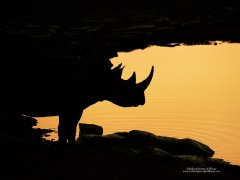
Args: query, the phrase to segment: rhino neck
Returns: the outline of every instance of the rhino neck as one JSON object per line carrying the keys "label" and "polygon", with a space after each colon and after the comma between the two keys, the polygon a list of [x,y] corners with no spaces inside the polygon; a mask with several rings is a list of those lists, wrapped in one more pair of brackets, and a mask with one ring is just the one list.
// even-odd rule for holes
{"label": "rhino neck", "polygon": [[84,110],[85,109],[91,106],[92,105],[96,104],[95,103],[103,101],[104,99],[97,97],[91,97],[87,99],[80,101],[83,103],[80,103],[80,109]]}

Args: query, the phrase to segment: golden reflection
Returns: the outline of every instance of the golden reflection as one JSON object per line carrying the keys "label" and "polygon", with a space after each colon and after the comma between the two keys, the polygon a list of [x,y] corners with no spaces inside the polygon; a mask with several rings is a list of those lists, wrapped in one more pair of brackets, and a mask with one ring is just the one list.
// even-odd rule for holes
{"label": "golden reflection", "polygon": [[236,164],[240,164],[240,147],[239,143],[240,135],[240,113],[239,109],[240,105],[240,44],[223,44],[215,46],[204,45],[200,46],[179,46],[174,48],[153,46],[143,50],[138,50],[128,53],[118,53],[118,57],[112,59],[112,63],[116,66],[121,62],[125,66],[122,78],[127,79],[135,70],[138,82],[142,80],[148,75],[152,65],[155,65],[155,73],[152,81],[149,87],[146,91],[146,105],[135,108],[122,108],[105,101],[94,105],[84,111],[81,122],[98,124],[103,126],[105,134],[112,133],[118,131],[128,131],[133,129],[146,130],[162,136],[172,136],[182,138],[192,138],[207,144],[216,151],[215,157],[219,157]]}

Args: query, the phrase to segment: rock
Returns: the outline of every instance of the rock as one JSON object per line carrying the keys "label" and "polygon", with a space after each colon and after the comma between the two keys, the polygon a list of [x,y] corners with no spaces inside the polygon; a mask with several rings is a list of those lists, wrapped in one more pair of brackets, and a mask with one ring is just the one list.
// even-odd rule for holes
{"label": "rock", "polygon": [[102,138],[103,139],[101,135],[91,134],[80,134],[80,135],[76,141],[76,144],[79,145],[85,145],[87,146],[92,145],[90,146],[94,145],[94,146],[98,145],[102,145],[103,144],[102,140],[103,142]]}
{"label": "rock", "polygon": [[122,144],[126,142],[126,138],[125,137],[120,135],[116,133],[112,134],[111,134],[103,136],[103,137],[107,143],[114,144],[122,145]]}
{"label": "rock", "polygon": [[178,155],[180,156],[175,156],[177,160],[178,160],[182,163],[193,164],[196,166],[202,165],[206,163],[207,159],[201,156],[191,155]]}
{"label": "rock", "polygon": [[143,131],[134,130],[129,132],[129,139],[134,143],[138,143],[136,144],[147,146],[147,145],[154,146],[161,149],[173,154],[178,155],[195,155],[209,157],[213,156],[214,152],[213,150],[206,145],[200,142],[191,139],[185,138],[187,139],[181,139],[169,137],[165,137],[157,136],[151,133]]}
{"label": "rock", "polygon": [[[186,154],[202,156],[211,157],[213,156],[215,152],[209,147],[206,145],[202,143],[195,140],[189,139],[190,138],[186,138],[184,139],[180,139],[176,145],[178,149],[179,154]],[[175,150],[176,152],[176,149]],[[177,152],[176,153],[177,155]]]}
{"label": "rock", "polygon": [[17,147],[26,147],[30,146],[43,145],[43,141],[46,141],[42,138],[48,134],[49,133],[53,131],[52,130],[42,129],[34,129],[33,126],[37,125],[37,120],[31,117],[19,114],[9,113],[1,113],[0,116],[0,147],[12,147],[16,146]]}
{"label": "rock", "polygon": [[137,130],[133,130],[131,131],[130,131],[128,135],[128,139],[134,143],[142,145],[153,145],[157,143],[158,141],[158,137],[152,133],[144,131]]}
{"label": "rock", "polygon": [[0,130],[3,131],[10,131],[26,133],[27,131],[31,130],[31,128],[37,124],[37,120],[31,117],[18,114],[10,113],[1,113],[0,116],[0,123],[1,121]]}
{"label": "rock", "polygon": [[142,154],[142,155],[150,157],[150,158],[154,158],[154,159],[158,158],[163,160],[164,159],[170,160],[171,159],[175,157],[171,154],[159,148],[153,147],[154,146],[150,146],[148,147],[143,149]]}
{"label": "rock", "polygon": [[103,136],[101,133],[95,132],[95,128],[97,129],[100,127],[96,125],[86,125],[86,133],[81,133],[77,141],[77,144],[86,145],[93,145],[102,146],[117,147],[123,150],[124,148],[129,147],[140,153],[147,154],[153,156],[160,156],[160,155],[164,156],[168,155],[179,156],[179,155],[186,156],[209,157],[213,157],[214,151],[206,145],[202,143],[188,138],[184,139],[180,139],[171,137],[165,137],[157,136],[149,132],[141,131],[137,130],[133,130],[129,132],[119,132]]}
{"label": "rock", "polygon": [[80,123],[79,125],[80,131],[80,135],[85,134],[89,134],[102,135],[103,133],[103,128],[100,126],[92,124],[88,124]]}

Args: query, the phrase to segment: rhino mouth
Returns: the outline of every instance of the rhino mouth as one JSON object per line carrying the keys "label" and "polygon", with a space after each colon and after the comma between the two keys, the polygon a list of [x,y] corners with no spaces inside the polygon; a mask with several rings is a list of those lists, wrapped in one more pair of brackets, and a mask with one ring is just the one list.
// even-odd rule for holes
{"label": "rhino mouth", "polygon": [[142,106],[146,103],[144,102],[140,102],[142,103],[134,104],[133,106],[135,107]]}

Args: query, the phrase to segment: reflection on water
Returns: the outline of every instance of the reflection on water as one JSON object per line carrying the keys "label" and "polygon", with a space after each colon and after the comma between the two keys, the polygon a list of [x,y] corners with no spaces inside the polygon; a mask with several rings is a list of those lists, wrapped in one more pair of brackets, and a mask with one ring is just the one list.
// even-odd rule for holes
{"label": "reflection on water", "polygon": [[[138,82],[144,79],[148,74],[153,64],[155,67],[155,73],[152,82],[146,92],[146,105],[135,108],[122,108],[107,102],[98,103],[85,110],[81,122],[98,124],[103,126],[106,134],[118,131],[126,131],[134,129],[146,130],[162,136],[172,136],[182,138],[186,137],[195,139],[207,144],[216,151],[215,157],[222,158],[235,164],[240,164],[240,147],[239,143],[240,135],[240,113],[239,109],[240,105],[240,44],[228,44],[224,43],[216,46],[181,46],[173,48],[153,46],[144,50],[138,50],[128,53],[119,53],[117,58],[113,58],[112,61],[115,66],[121,62],[125,66],[123,78],[126,79],[136,70]],[[48,117],[42,119],[39,126],[47,128],[53,127],[57,127],[56,116],[51,122]]]}

